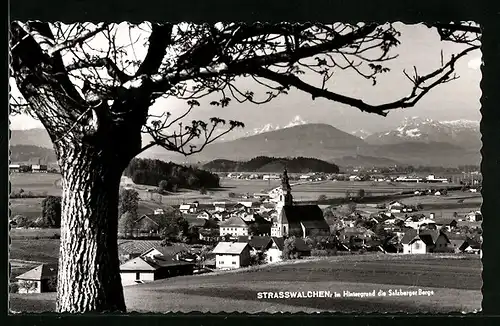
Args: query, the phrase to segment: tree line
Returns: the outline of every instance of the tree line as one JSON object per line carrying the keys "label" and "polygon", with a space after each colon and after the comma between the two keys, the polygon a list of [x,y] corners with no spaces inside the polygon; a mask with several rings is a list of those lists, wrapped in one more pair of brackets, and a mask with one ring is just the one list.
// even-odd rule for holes
{"label": "tree line", "polygon": [[339,167],[335,164],[314,158],[301,157],[289,158],[284,158],[263,156],[259,156],[247,161],[235,161],[220,159],[214,160],[204,165],[204,168],[213,172],[281,172],[285,166],[290,173],[307,173],[312,172],[335,173],[339,173]]}
{"label": "tree line", "polygon": [[176,191],[180,188],[195,189],[218,188],[221,184],[218,176],[207,171],[192,167],[181,166],[172,162],[166,162],[156,159],[146,159],[134,158],[125,170],[124,175],[130,177],[134,183],[143,185],[158,186],[161,191]]}

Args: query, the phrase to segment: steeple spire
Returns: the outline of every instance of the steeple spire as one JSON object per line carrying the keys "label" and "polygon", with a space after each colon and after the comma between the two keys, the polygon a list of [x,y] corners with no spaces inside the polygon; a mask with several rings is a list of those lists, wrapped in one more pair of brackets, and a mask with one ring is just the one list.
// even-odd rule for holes
{"label": "steeple spire", "polygon": [[282,185],[282,189],[288,193],[291,191],[291,187],[289,183],[289,178],[287,173],[287,169],[286,166],[285,166],[283,174],[281,179]]}

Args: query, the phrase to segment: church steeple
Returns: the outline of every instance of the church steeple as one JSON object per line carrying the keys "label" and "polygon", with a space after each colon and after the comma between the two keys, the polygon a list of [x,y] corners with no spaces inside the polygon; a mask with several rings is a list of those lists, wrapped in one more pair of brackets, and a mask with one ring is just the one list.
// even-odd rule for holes
{"label": "church steeple", "polygon": [[289,178],[288,176],[286,167],[285,166],[284,171],[281,180],[282,186],[282,190],[286,192],[291,192],[291,187],[289,183]]}
{"label": "church steeple", "polygon": [[282,194],[282,198],[280,198],[282,201],[282,205],[285,206],[292,206],[293,204],[293,197],[291,193],[291,187],[289,181],[289,179],[286,167],[285,167],[281,180],[282,186],[281,184]]}

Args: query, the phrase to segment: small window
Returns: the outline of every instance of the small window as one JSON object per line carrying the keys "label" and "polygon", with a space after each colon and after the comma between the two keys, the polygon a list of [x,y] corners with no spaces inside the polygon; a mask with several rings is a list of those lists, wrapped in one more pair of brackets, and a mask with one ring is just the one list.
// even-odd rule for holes
{"label": "small window", "polygon": [[231,263],[234,265],[236,265],[236,262],[234,261]]}
{"label": "small window", "polygon": [[270,256],[269,259],[270,262],[272,262],[272,256]]}
{"label": "small window", "polygon": [[225,263],[223,261],[219,261],[219,264],[222,265]]}
{"label": "small window", "polygon": [[415,244],[415,248],[416,250],[420,249],[420,245],[417,241]]}

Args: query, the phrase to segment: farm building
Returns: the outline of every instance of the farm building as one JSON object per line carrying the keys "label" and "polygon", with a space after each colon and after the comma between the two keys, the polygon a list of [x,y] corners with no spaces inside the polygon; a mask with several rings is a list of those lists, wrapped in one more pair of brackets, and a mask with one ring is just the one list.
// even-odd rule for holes
{"label": "farm building", "polygon": [[162,242],[159,240],[119,240],[118,248],[119,254],[120,262],[124,262],[140,256],[142,254],[152,248],[156,248],[161,247]]}
{"label": "farm building", "polygon": [[226,211],[226,202],[215,202],[213,203],[215,212],[222,212]]}
{"label": "farm building", "polygon": [[250,228],[254,226],[256,227],[254,231],[260,235],[267,235],[271,233],[271,223],[259,215],[257,214],[251,214],[253,215],[243,217],[239,216],[233,216],[226,220],[220,223],[220,236],[229,235],[235,237],[242,236],[246,236],[250,235]]}
{"label": "farm building", "polygon": [[468,213],[466,217],[466,220],[471,222],[475,222],[482,221],[482,213],[479,211],[473,211],[469,213]]}
{"label": "farm building", "polygon": [[220,236],[230,235],[235,237],[240,236],[248,236],[249,234],[249,227],[248,223],[244,221],[241,217],[235,216],[231,217],[225,221],[220,223]]}
{"label": "farm building", "polygon": [[33,165],[32,165],[31,169],[33,173],[47,173],[48,169],[47,165],[35,164]]}
{"label": "farm building", "polygon": [[57,265],[53,264],[42,264],[25,273],[18,276],[16,278],[18,281],[19,288],[18,293],[35,293],[52,292],[56,291],[57,269]]}
{"label": "farm building", "polygon": [[277,215],[277,219],[273,226],[274,230],[271,229],[271,233],[279,237],[293,235],[301,237],[305,237],[311,235],[315,235],[330,234],[330,228],[323,216],[323,212],[318,205],[294,205],[287,171],[285,168],[282,178],[282,184],[278,191],[278,201],[276,205]]}
{"label": "farm building", "polygon": [[467,238],[462,244],[459,248],[459,251],[462,252],[478,254],[481,253],[481,243],[473,239],[469,238]]}
{"label": "farm building", "polygon": [[120,267],[120,273],[123,286],[132,285],[140,283],[149,282],[170,277],[182,275],[189,275],[193,274],[195,263],[180,261],[175,260],[173,256],[165,256],[161,255],[152,257],[146,256],[137,257],[124,263]]}
{"label": "farm building", "polygon": [[248,266],[250,265],[250,254],[251,248],[248,243],[234,242],[220,242],[214,249],[212,252],[216,255],[216,268],[221,269],[233,269]]}
{"label": "farm building", "polygon": [[212,216],[207,210],[203,210],[201,211],[197,214],[196,218],[201,219],[209,220]]}
{"label": "farm building", "polygon": [[266,261],[269,263],[273,263],[278,262],[282,260],[282,255],[284,247],[284,239],[282,238],[272,237],[272,241],[270,246],[269,247],[266,252]]}
{"label": "farm building", "polygon": [[434,252],[449,252],[453,250],[450,247],[450,241],[445,233],[438,230],[421,230],[409,229],[405,234],[402,239],[403,249],[403,253],[408,254],[422,254]]}
{"label": "farm building", "polygon": [[191,213],[192,214],[197,212],[198,204],[199,203],[191,203],[187,204],[184,204],[180,205],[179,210],[182,214]]}
{"label": "farm building", "polygon": [[133,227],[132,226],[133,231],[133,235],[139,237],[158,237],[161,226],[161,220],[166,216],[155,214],[144,214],[135,221]]}

